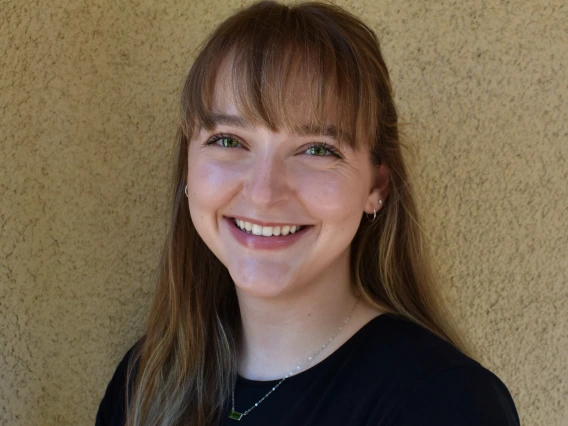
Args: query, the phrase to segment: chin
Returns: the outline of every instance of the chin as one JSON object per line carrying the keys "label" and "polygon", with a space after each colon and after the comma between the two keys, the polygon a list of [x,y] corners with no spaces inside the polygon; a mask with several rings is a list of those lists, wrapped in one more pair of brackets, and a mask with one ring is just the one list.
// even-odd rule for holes
{"label": "chin", "polygon": [[245,295],[259,299],[274,299],[286,294],[285,288],[279,288],[262,286],[250,285],[240,285],[236,284],[238,294]]}
{"label": "chin", "polygon": [[228,269],[238,291],[251,296],[262,298],[274,298],[288,293],[291,289],[291,284],[293,281],[284,274],[280,274],[276,271],[265,271],[264,273],[257,271],[253,274],[247,274],[244,270],[232,271]]}
{"label": "chin", "polygon": [[234,282],[238,293],[246,294],[246,295],[264,299],[276,298],[285,294],[290,290],[289,286],[285,285],[279,285],[275,283],[269,283],[268,286],[266,282],[261,283],[257,282]]}

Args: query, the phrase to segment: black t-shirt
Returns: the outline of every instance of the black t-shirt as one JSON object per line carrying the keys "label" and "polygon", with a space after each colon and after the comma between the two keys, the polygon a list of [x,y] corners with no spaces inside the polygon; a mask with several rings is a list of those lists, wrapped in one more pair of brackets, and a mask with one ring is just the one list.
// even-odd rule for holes
{"label": "black t-shirt", "polygon": [[[507,388],[494,374],[460,352],[451,345],[427,330],[409,321],[390,314],[384,314],[370,321],[330,356],[318,364],[284,381],[280,387],[239,422],[224,416],[224,426],[285,426],[395,426],[507,426],[520,424],[515,405]],[[124,426],[124,396],[126,368],[131,352],[129,351],[117,368],[100,405],[95,426]],[[239,377],[235,391],[235,410],[243,413],[265,395],[279,381],[253,381]]]}

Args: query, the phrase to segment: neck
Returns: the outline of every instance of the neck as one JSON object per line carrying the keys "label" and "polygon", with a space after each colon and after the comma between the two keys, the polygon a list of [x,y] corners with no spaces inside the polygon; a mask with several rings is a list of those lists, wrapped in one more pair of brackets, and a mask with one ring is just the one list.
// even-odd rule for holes
{"label": "neck", "polygon": [[[271,380],[280,379],[300,365],[302,371],[320,362],[332,353],[373,317],[378,315],[378,311],[361,301],[351,314],[348,323],[343,324],[357,301],[347,280],[344,285],[339,285],[335,282],[317,286],[311,285],[309,294],[305,294],[300,297],[269,299],[258,298],[238,292],[243,331],[238,356],[238,370],[240,375],[252,380]],[[309,357],[324,344],[328,345],[313,360],[307,361]],[[342,330],[329,342],[330,338],[338,331],[341,326]]]}

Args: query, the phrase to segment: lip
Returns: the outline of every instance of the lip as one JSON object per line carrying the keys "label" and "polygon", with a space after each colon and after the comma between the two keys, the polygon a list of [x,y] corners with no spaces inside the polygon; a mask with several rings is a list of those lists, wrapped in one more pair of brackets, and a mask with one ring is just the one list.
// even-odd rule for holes
{"label": "lip", "polygon": [[286,226],[290,226],[294,225],[297,226],[301,226],[303,227],[307,225],[303,224],[298,224],[287,222],[289,223],[268,222],[260,220],[253,219],[247,218],[243,216],[234,216],[229,219],[237,219],[254,224],[256,224],[265,227]]}
{"label": "lip", "polygon": [[[312,226],[306,226],[293,234],[267,237],[247,233],[238,228],[234,221],[234,218],[223,217],[223,220],[238,243],[245,247],[250,249],[271,250],[275,250],[284,249],[294,244],[308,232],[309,232]],[[282,226],[280,225],[276,224],[272,226]],[[261,224],[259,221],[254,223]],[[262,225],[266,227],[271,225]],[[238,217],[238,219],[245,220]]]}

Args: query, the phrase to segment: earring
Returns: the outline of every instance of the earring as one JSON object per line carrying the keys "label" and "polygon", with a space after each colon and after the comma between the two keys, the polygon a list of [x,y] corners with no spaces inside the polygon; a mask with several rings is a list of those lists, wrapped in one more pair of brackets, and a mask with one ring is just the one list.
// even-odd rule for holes
{"label": "earring", "polygon": [[[377,214],[377,210],[375,208],[374,211],[372,219],[369,218],[370,216],[371,215],[367,214],[367,219],[371,222],[373,222],[376,218]],[[381,200],[382,199],[378,200],[379,205],[381,205],[382,207],[383,201]]]}
{"label": "earring", "polygon": [[188,197],[188,187],[186,184],[184,191],[186,197]]}

